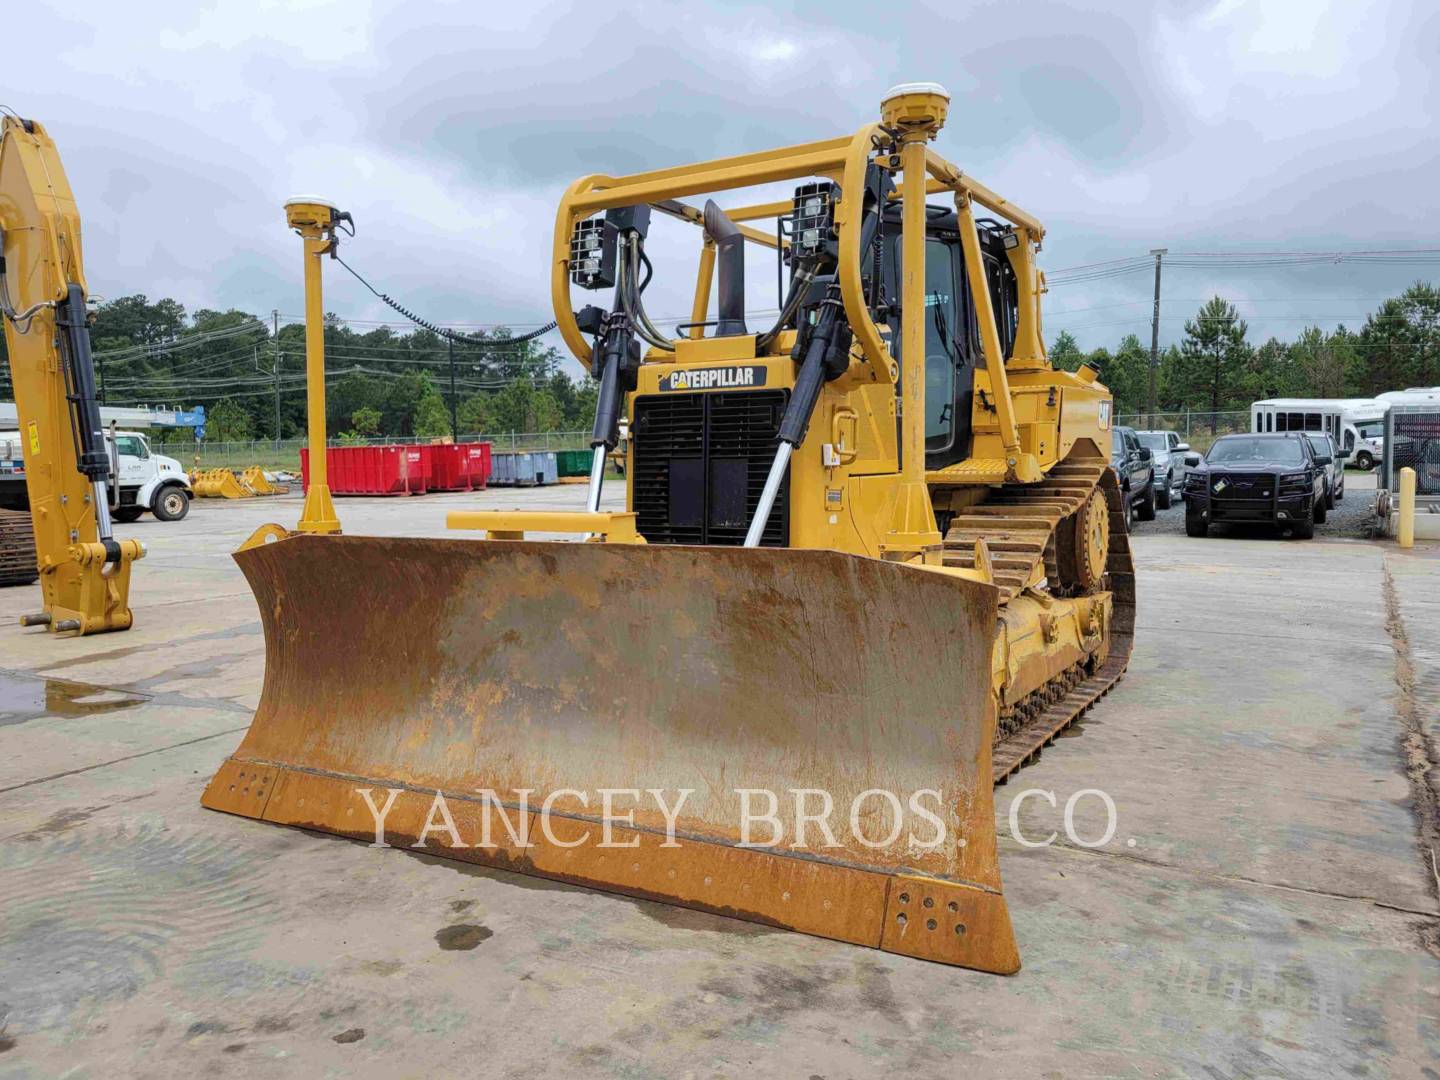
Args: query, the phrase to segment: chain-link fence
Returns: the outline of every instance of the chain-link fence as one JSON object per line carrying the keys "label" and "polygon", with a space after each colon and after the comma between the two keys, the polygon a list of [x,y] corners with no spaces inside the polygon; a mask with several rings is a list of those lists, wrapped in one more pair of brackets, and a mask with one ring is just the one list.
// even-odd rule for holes
{"label": "chain-link fence", "polygon": [[1391,408],[1386,422],[1384,458],[1380,475],[1380,486],[1397,493],[1400,486],[1400,469],[1409,467],[1416,472],[1416,494],[1423,504],[1440,503],[1440,409],[1428,406],[1397,405]]}
{"label": "chain-link fence", "polygon": [[[154,451],[176,457],[187,467],[194,465],[200,468],[244,467],[257,464],[267,469],[296,471],[300,470],[300,449],[308,444],[305,439],[224,441],[154,443]],[[490,442],[495,452],[534,451],[554,451],[570,449],[589,449],[590,431],[562,432],[470,434],[460,436],[459,442]],[[427,437],[403,436],[389,437],[375,436],[359,438],[331,438],[328,446],[426,444],[437,440]]]}
{"label": "chain-link fence", "polygon": [[1215,439],[1223,435],[1249,431],[1251,427],[1251,415],[1249,410],[1236,410],[1219,412],[1183,410],[1148,414],[1117,414],[1115,424],[1142,430],[1175,431],[1197,452],[1204,453]]}

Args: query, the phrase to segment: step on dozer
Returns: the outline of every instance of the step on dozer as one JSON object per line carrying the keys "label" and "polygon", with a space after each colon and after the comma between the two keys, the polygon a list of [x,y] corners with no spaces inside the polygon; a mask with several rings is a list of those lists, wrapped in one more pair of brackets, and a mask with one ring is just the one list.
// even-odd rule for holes
{"label": "step on dozer", "polygon": [[[297,530],[265,525],[235,555],[259,602],[266,641],[265,687],[251,728],[202,797],[210,809],[390,844],[997,973],[1020,967],[996,856],[994,784],[1033,757],[1121,676],[1130,651],[1134,597],[1125,514],[1108,460],[1112,399],[1093,370],[1054,371],[1039,335],[1039,223],[926,147],[945,121],[949,97],[935,84],[906,84],[853,136],[629,177],[591,176],[570,186],[556,219],[552,287],[558,330],[598,383],[591,472],[583,512],[452,511],[448,524],[480,538],[408,539],[341,535],[325,475],[322,265],[348,215],[313,199],[288,204],[287,219],[304,240],[312,477]],[[641,297],[652,214],[701,232],[692,322],[670,338],[647,317]],[[776,322],[757,331],[745,323],[745,248],[776,258],[790,285]],[[694,206],[689,197],[788,180],[799,184],[791,202]],[[602,510],[601,486],[624,419],[625,510]],[[609,305],[573,308],[571,288],[608,291]]]}

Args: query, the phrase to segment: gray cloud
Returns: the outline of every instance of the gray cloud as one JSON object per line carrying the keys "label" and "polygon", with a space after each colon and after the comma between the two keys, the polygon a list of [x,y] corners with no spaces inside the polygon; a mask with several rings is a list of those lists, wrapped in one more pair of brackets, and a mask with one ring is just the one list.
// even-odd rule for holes
{"label": "gray cloud", "polygon": [[[229,2],[191,11],[140,1],[33,13],[34,36],[55,46],[9,54],[0,101],[46,123],[58,141],[85,217],[89,277],[94,292],[172,294],[190,306],[300,310],[299,257],[279,205],[297,191],[324,194],[355,212],[361,232],[348,251],[382,287],[441,321],[535,323],[548,318],[547,266],[554,205],[562,186],[581,173],[640,170],[846,133],[874,115],[881,91],[895,81],[931,77],[949,84],[955,102],[940,150],[1047,221],[1046,265],[1066,266],[1168,246],[1175,249],[1421,246],[1437,242],[1436,57],[1440,20],[1415,3],[1073,3],[682,5],[657,3],[501,5],[334,2],[281,13]],[[1180,320],[1212,289],[1242,299],[1255,336],[1293,334],[1305,320],[1358,323],[1374,298],[1404,287],[1415,270],[1345,266],[1244,276],[1177,271],[1170,281],[1163,339],[1179,336]],[[1143,274],[1054,290],[1048,325],[1098,345],[1147,328],[1149,279]],[[348,279],[331,277],[328,307],[357,319],[388,314]],[[686,310],[685,282],[657,283],[656,306],[677,314]],[[688,258],[690,239],[659,245]]]}

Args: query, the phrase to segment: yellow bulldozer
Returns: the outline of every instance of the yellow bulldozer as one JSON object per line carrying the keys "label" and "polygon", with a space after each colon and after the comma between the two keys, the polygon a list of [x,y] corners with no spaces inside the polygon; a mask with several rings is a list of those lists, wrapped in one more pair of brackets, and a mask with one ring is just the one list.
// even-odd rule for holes
{"label": "yellow bulldozer", "polygon": [[[551,253],[553,308],[565,343],[599,385],[587,508],[577,512],[453,511],[448,525],[483,538],[411,539],[343,535],[325,484],[320,269],[348,216],[312,199],[287,207],[306,254],[312,478],[298,530],[266,525],[235,555],[259,602],[268,647],[263,695],[249,733],[207,787],[204,806],[284,824],[395,844],[981,970],[1012,973],[1020,963],[997,864],[993,786],[1036,754],[1122,675],[1131,649],[1134,596],[1127,513],[1108,462],[1112,401],[1095,370],[1055,371],[1041,343],[1040,222],[930,149],[947,116],[947,93],[923,82],[892,89],[874,121],[846,137],[621,177],[587,175],[563,193]],[[668,334],[646,312],[649,230],[664,219],[695,229],[699,254],[691,317]],[[757,329],[746,309],[746,251],[776,261],[783,287],[778,314]],[[605,510],[601,484],[625,421],[625,510]],[[771,200],[720,206],[711,196],[758,185]],[[575,290],[600,292],[609,303],[575,308]]]}

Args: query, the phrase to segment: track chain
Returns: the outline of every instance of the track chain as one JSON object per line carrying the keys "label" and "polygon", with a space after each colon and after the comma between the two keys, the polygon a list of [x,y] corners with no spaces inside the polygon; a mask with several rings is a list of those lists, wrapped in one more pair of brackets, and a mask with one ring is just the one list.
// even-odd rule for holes
{"label": "track chain", "polygon": [[0,586],[27,585],[35,581],[39,575],[31,518],[28,512],[0,509]]}
{"label": "track chain", "polygon": [[945,564],[973,568],[975,541],[984,539],[989,550],[1002,607],[1032,583],[1059,594],[1056,533],[1059,526],[1072,527],[1072,515],[1083,507],[1097,487],[1104,492],[1110,523],[1105,578],[1097,589],[1113,593],[1108,648],[1104,660],[1074,666],[1024,698],[997,726],[991,761],[996,785],[1016,770],[1038,759],[1042,750],[1116,684],[1126,670],[1133,647],[1135,604],[1135,575],[1129,539],[1129,516],[1114,471],[1099,459],[1062,462],[1038,485],[1001,485],[985,501],[958,513],[951,521],[945,540]]}

